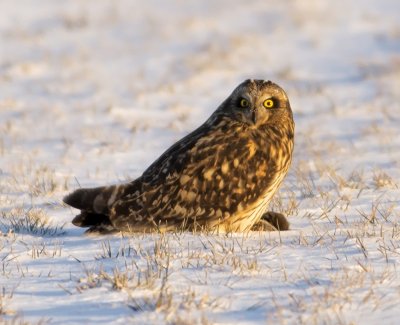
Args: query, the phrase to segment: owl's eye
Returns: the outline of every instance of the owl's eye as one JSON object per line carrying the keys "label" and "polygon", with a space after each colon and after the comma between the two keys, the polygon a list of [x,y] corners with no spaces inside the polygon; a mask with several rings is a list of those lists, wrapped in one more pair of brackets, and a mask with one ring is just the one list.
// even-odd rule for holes
{"label": "owl's eye", "polygon": [[263,106],[266,108],[272,108],[276,105],[275,104],[274,100],[270,98],[271,99],[267,99],[263,102]]}
{"label": "owl's eye", "polygon": [[243,108],[247,108],[249,105],[248,99],[247,101],[245,98],[242,98],[239,103],[241,104],[239,105]]}

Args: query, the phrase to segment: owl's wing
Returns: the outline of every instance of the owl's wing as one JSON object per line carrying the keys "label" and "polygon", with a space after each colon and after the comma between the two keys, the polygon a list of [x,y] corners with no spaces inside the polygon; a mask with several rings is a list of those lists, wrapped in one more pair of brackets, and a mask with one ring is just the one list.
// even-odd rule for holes
{"label": "owl's wing", "polygon": [[[256,174],[248,174],[249,169],[255,171],[262,167],[263,173],[276,174],[276,166],[264,155],[260,157],[260,151],[255,150],[247,138],[240,136],[243,126],[227,118],[221,117],[214,120],[212,124],[205,124],[175,144],[169,149],[148,168],[141,177],[132,183],[132,189],[126,188],[124,196],[115,202],[111,210],[111,220],[115,228],[137,230],[151,226],[176,227],[185,222],[204,224],[210,220],[224,219],[236,212],[241,202],[258,198],[259,194],[256,186],[258,182],[260,190],[267,186],[265,174],[259,180]],[[250,197],[246,190],[250,190]]]}
{"label": "owl's wing", "polygon": [[[104,230],[115,229],[111,220],[112,218],[119,226],[119,230],[124,230],[130,224],[134,225],[135,230],[139,231],[141,226],[148,229],[150,220],[149,215],[149,211],[156,215],[160,213],[160,207],[154,205],[155,196],[157,189],[161,188],[159,195],[163,195],[164,191],[160,184],[164,184],[168,187],[174,184],[173,178],[170,174],[176,175],[182,167],[183,162],[190,149],[195,145],[196,141],[210,130],[210,120],[175,144],[162,155],[146,170],[142,176],[130,183],[94,188],[81,188],[76,190],[64,197],[63,201],[67,204],[82,211],[73,220],[73,225],[84,227],[91,227],[88,231],[97,231],[104,232]],[[154,202],[149,209],[148,202]],[[165,173],[167,167],[170,173]],[[126,219],[129,219],[129,224],[127,225]]]}

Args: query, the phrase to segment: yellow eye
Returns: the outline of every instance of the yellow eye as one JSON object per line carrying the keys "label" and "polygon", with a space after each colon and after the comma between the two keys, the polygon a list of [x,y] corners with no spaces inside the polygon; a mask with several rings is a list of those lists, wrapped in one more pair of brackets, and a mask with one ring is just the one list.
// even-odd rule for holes
{"label": "yellow eye", "polygon": [[275,107],[274,106],[274,101],[271,99],[266,99],[263,103],[264,107],[269,108]]}
{"label": "yellow eye", "polygon": [[245,108],[249,106],[249,104],[248,100],[247,100],[243,98],[240,100],[240,106],[243,108]]}

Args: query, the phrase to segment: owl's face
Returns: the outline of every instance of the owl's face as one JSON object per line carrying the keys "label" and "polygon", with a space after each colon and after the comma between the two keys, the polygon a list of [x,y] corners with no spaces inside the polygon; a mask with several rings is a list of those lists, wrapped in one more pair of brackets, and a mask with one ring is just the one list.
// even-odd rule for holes
{"label": "owl's face", "polygon": [[277,85],[269,81],[259,80],[246,80],[237,87],[226,101],[220,107],[220,112],[224,115],[228,115],[235,120],[239,121],[252,127],[256,127],[270,122],[272,123],[285,118],[292,118],[292,114],[289,101],[287,96],[283,89]]}

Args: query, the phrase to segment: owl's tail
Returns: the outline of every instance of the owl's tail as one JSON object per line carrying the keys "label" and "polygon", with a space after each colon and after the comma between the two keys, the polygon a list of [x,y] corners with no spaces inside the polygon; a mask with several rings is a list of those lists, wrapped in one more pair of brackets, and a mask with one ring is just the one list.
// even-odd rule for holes
{"label": "owl's tail", "polygon": [[64,203],[81,210],[81,213],[74,218],[72,222],[75,225],[81,227],[90,227],[89,232],[94,232],[107,233],[115,231],[109,218],[110,208],[119,196],[121,192],[122,185],[112,185],[114,186],[92,188],[88,189],[84,188],[76,190],[63,198]]}

